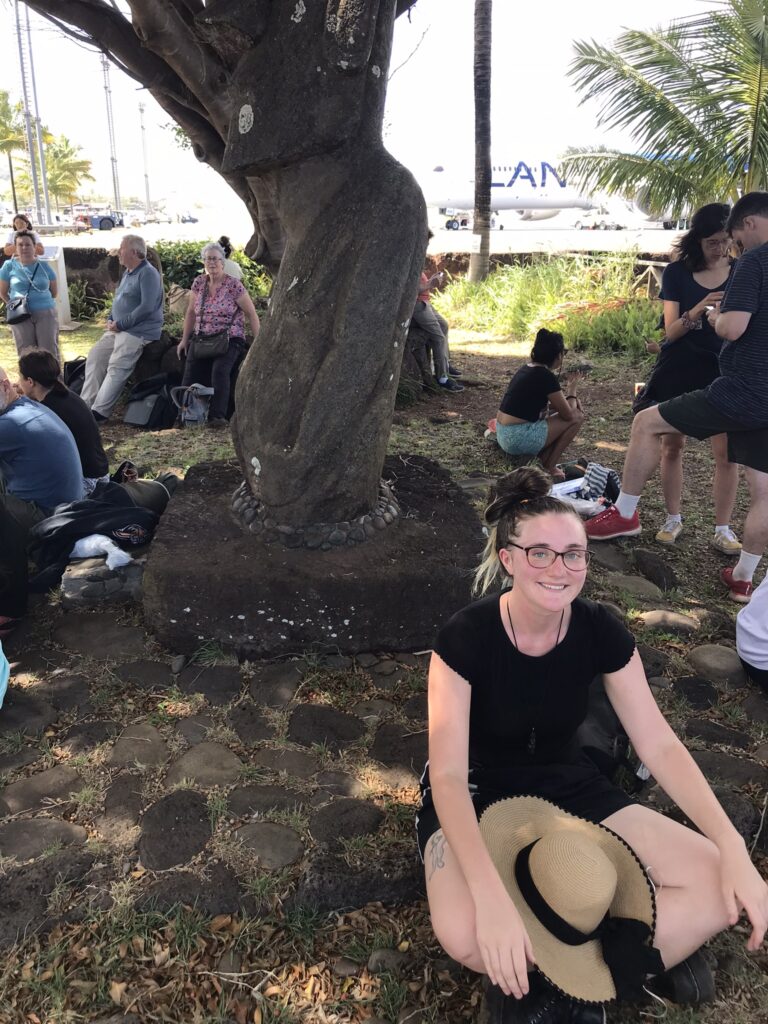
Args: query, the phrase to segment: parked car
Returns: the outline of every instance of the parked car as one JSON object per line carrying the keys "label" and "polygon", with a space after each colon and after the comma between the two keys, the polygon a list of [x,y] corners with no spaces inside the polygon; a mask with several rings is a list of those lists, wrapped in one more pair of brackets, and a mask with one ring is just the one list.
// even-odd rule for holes
{"label": "parked car", "polygon": [[198,219],[195,215],[190,212],[186,212],[181,215],[180,220],[181,223],[198,223]]}
{"label": "parked car", "polygon": [[580,211],[573,225],[576,230],[622,230],[627,226],[615,213],[604,206],[599,206],[589,210]]}

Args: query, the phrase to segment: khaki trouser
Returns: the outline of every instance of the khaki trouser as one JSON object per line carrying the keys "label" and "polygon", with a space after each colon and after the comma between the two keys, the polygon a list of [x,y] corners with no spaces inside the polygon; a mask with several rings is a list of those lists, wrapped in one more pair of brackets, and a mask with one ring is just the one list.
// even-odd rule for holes
{"label": "khaki trouser", "polygon": [[30,348],[38,348],[48,351],[59,361],[58,334],[58,322],[57,313],[55,307],[34,312],[29,319],[18,324],[9,325],[14,338],[18,355],[21,356],[23,350]]}
{"label": "khaki trouser", "polygon": [[118,332],[106,331],[91,349],[86,359],[85,378],[81,396],[92,411],[99,414],[105,418],[109,417],[147,342],[143,339],[124,331]]}

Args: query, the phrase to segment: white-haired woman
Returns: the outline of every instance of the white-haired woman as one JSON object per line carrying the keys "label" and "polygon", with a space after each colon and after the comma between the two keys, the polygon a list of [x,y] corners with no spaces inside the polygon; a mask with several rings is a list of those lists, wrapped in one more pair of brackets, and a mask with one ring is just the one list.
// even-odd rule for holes
{"label": "white-haired woman", "polygon": [[[188,353],[182,384],[187,386],[193,383],[209,383],[215,389],[210,406],[208,424],[212,427],[226,427],[232,371],[245,349],[245,319],[247,315],[253,338],[258,335],[260,324],[253,302],[243,284],[225,272],[225,252],[220,244],[213,242],[206,245],[201,252],[205,272],[198,276],[193,283],[184,322],[181,340],[177,348],[180,357]],[[229,342],[225,351],[214,357],[200,357],[195,354],[195,346],[188,352],[194,336],[216,335],[222,332],[228,333]]]}

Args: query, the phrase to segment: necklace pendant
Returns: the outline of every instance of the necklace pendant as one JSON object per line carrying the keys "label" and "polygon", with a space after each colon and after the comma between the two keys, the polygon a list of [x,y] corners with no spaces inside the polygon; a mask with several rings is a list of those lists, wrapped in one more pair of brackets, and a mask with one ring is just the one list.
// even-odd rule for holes
{"label": "necklace pendant", "polygon": [[532,727],[527,746],[527,750],[529,755],[533,755],[535,753],[536,745],[536,734],[535,727]]}

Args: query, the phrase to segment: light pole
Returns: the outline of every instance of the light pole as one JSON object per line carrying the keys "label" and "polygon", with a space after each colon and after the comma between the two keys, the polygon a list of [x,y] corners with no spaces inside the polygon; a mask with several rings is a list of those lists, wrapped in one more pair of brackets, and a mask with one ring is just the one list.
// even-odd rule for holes
{"label": "light pole", "polygon": [[44,148],[42,127],[37,96],[30,25],[29,8],[26,7],[26,23],[27,47],[31,85],[33,99],[37,141],[46,218],[46,223],[52,223],[49,193],[48,187],[46,161]]}
{"label": "light pole", "polygon": [[121,211],[121,203],[115,140],[111,95],[109,59],[102,53],[102,65],[107,114],[108,137],[113,184],[114,212]]}
{"label": "light pole", "polygon": [[145,212],[148,218],[150,215],[151,207],[148,168],[146,139],[146,132],[144,120],[145,105],[139,102],[139,107],[141,131],[142,148],[144,169],[145,197]]}
{"label": "light pole", "polygon": [[38,224],[42,221],[42,216],[34,139],[32,129],[29,99],[30,86],[29,86],[21,23],[19,0],[15,0],[15,10],[16,28],[18,47],[24,111],[25,131],[30,162],[30,174],[33,190],[36,220]]}

